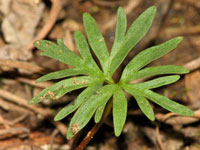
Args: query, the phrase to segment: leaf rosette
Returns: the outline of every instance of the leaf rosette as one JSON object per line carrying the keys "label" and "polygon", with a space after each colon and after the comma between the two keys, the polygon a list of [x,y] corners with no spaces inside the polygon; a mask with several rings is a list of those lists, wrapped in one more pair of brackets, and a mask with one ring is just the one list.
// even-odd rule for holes
{"label": "leaf rosette", "polygon": [[[35,104],[45,99],[58,99],[64,95],[74,90],[85,88],[77,97],[75,100],[68,104],[58,112],[54,119],[55,121],[59,121],[75,111],[75,113],[70,122],[67,134],[67,138],[70,139],[82,129],[86,126],[93,116],[95,123],[100,122],[108,102],[111,101],[112,105],[114,130],[116,137],[121,134],[127,115],[127,100],[124,93],[126,92],[133,96],[141,110],[151,121],[155,120],[155,116],[149,100],[172,112],[182,115],[189,116],[193,116],[193,111],[183,105],[178,103],[152,91],[152,89],[173,83],[180,79],[180,74],[183,74],[190,72],[185,68],[180,66],[169,65],[149,67],[145,67],[146,65],[172,51],[182,41],[182,37],[177,37],[158,45],[146,49],[138,54],[127,64],[122,73],[121,78],[118,83],[115,83],[112,77],[117,69],[134,46],[142,39],[151,27],[156,11],[156,7],[152,6],[143,12],[132,24],[127,31],[127,22],[126,15],[122,7],[118,7],[116,29],[114,42],[110,54],[107,48],[104,38],[92,16],[85,12],[83,16],[84,27],[87,35],[88,41],[80,31],[76,31],[74,35],[75,40],[80,56],[76,54],[64,45],[62,40],[58,39],[56,44],[50,41],[44,40],[39,40],[34,43],[35,47],[42,50],[41,56],[42,55],[55,59],[63,63],[73,66],[73,68],[58,71],[50,73],[39,78],[37,82],[47,81],[48,80],[66,78],[45,89],[30,101],[31,104]],[[132,81],[139,79],[158,76],[156,75],[166,75],[166,76],[153,79],[140,83],[132,83]],[[100,68],[96,63],[90,51],[90,46],[100,63]],[[179,74],[179,75],[171,75],[173,74]]]}

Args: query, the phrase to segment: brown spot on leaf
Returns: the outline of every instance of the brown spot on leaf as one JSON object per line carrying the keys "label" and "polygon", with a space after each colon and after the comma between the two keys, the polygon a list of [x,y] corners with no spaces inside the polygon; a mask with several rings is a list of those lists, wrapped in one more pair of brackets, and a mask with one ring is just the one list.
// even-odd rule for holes
{"label": "brown spot on leaf", "polygon": [[72,134],[74,135],[78,132],[80,128],[79,124],[75,124],[77,123],[73,124],[71,128],[72,128]]}
{"label": "brown spot on leaf", "polygon": [[45,46],[49,46],[47,47],[51,46],[51,42],[47,41],[47,45]]}
{"label": "brown spot on leaf", "polygon": [[41,43],[38,41],[36,41],[36,44],[39,45]]}
{"label": "brown spot on leaf", "polygon": [[51,99],[56,99],[55,94],[51,91],[47,91],[44,95],[39,98],[42,100],[44,100],[48,95],[50,98]]}
{"label": "brown spot on leaf", "polygon": [[87,84],[87,81],[82,81],[82,84]]}
{"label": "brown spot on leaf", "polygon": [[79,83],[76,78],[73,78],[73,83],[75,84],[79,84]]}
{"label": "brown spot on leaf", "polygon": [[104,41],[104,38],[99,39],[99,43],[100,42]]}

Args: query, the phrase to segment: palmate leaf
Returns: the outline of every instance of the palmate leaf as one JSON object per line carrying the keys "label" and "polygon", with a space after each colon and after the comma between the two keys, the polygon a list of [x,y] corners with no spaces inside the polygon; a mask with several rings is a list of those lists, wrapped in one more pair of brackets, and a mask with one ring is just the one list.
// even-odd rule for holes
{"label": "palmate leaf", "polygon": [[98,107],[95,113],[94,118],[95,123],[99,123],[101,119],[104,112],[105,106],[106,108],[107,101],[103,101]]}
{"label": "palmate leaf", "polygon": [[[57,71],[43,76],[36,81],[39,82],[55,79],[67,78],[45,89],[30,101],[30,103],[37,103],[45,99],[57,99],[69,92],[81,88],[85,88],[76,99],[60,110],[53,120],[58,121],[64,118],[73,112],[75,113],[70,122],[67,134],[68,139],[72,138],[77,133],[86,126],[93,116],[95,123],[99,123],[106,115],[111,105],[113,105],[113,117],[114,131],[116,136],[120,135],[124,126],[127,114],[127,101],[125,95],[125,91],[134,97],[143,113],[151,120],[155,120],[155,116],[152,108],[148,100],[150,100],[168,110],[181,115],[191,116],[193,115],[193,111],[186,107],[150,90],[153,89],[176,82],[181,76],[171,74],[184,74],[190,72],[183,67],[170,65],[144,68],[146,65],[170,52],[172,50],[181,42],[182,37],[178,37],[156,46],[151,47],[141,52],[132,59],[125,68],[118,83],[116,83],[112,78],[114,73],[133,47],[139,42],[148,31],[154,19],[156,8],[153,6],[144,11],[132,24],[127,31],[127,20],[126,15],[122,7],[119,7],[117,14],[117,21],[115,37],[110,56],[105,41],[94,19],[88,13],[84,13],[83,18],[84,26],[88,40],[88,44],[84,36],[80,31],[76,31],[74,35],[76,45],[79,52],[80,56],[71,51],[66,47],[61,39],[58,39],[56,44],[52,42],[44,40],[36,41],[34,44],[37,48],[42,50],[41,55],[47,56],[74,67],[73,68]],[[168,76],[161,77],[140,83],[129,83],[129,81],[163,74]],[[89,49],[93,51],[100,63],[101,67],[97,65]],[[107,104],[109,100],[109,106]]]}
{"label": "palmate leaf", "polygon": [[111,50],[111,57],[115,56],[116,54],[119,50],[119,48],[122,43],[125,36],[127,25],[127,20],[126,15],[122,7],[119,7],[118,9],[117,16],[117,20],[116,29],[114,42]]}
{"label": "palmate leaf", "polygon": [[132,81],[137,79],[150,77],[152,76],[166,74],[184,74],[189,73],[189,70],[185,68],[180,66],[170,65],[166,65],[164,66],[158,66],[145,68],[135,73],[134,76],[132,76],[130,80],[132,80]]}
{"label": "palmate leaf", "polygon": [[182,37],[178,37],[173,39],[172,39],[166,42],[156,46],[154,46],[145,50],[141,52],[133,58],[125,68],[122,74],[121,80],[124,82],[128,82],[131,81],[132,78],[134,78],[134,74],[136,74],[136,72],[146,65],[159,58],[163,56],[171,51],[175,48],[176,48],[178,44],[182,41],[183,38]]}
{"label": "palmate leaf", "polygon": [[[194,112],[188,108],[183,105],[180,104],[165,97],[150,90],[144,89],[134,88],[127,84],[124,84],[123,86],[126,91],[135,97],[138,95],[145,97],[151,100],[162,107],[170,111],[180,115],[189,116],[193,116],[194,114]],[[149,106],[145,107],[144,105],[145,109],[150,109]],[[138,98],[137,101],[141,101],[142,100]],[[136,95],[133,94],[136,93]],[[150,115],[150,114],[151,113],[147,114]],[[143,109],[144,111],[144,108]],[[149,119],[149,116],[148,117]]]}
{"label": "palmate leaf", "polygon": [[144,90],[143,93],[143,95],[147,98],[151,100],[162,107],[169,111],[173,112],[180,115],[189,116],[193,116],[194,114],[194,112],[188,108],[183,105],[180,104],[167,98],[168,97],[165,97],[150,90]]}
{"label": "palmate leaf", "polygon": [[87,76],[83,76],[81,77],[75,77],[63,80],[54,84],[51,86],[43,90],[36,96],[30,101],[28,102],[31,104],[35,104],[45,99],[57,99],[61,97],[65,94],[71,91],[85,87],[89,86],[89,85],[95,81],[96,80],[92,78]]}
{"label": "palmate leaf", "polygon": [[57,121],[61,120],[77,109],[80,105],[85,103],[96,91],[98,89],[101,87],[101,83],[96,83],[96,84],[87,88],[82,92],[81,93],[77,98],[75,101],[73,101],[69,104],[60,110],[55,117],[54,120]]}
{"label": "palmate leaf", "polygon": [[57,60],[66,64],[71,65],[75,67],[82,67],[84,63],[83,62],[81,58],[73,52],[67,48],[64,44],[61,39],[58,39],[57,41],[58,45],[50,41],[44,40],[35,41],[34,46],[43,51],[40,55],[49,56],[47,57],[53,58]]}
{"label": "palmate leaf", "polygon": [[67,77],[75,75],[88,75],[95,76],[95,74],[88,69],[76,68],[69,68],[71,69],[67,69],[54,72],[48,74],[41,77],[36,80],[37,83],[47,81],[47,80],[58,79]]}
{"label": "palmate leaf", "polygon": [[[146,34],[150,27],[153,21],[154,15],[155,17],[156,8],[153,6],[149,8],[138,17],[133,23],[127,32],[125,36],[122,40],[121,44],[115,48],[117,52],[111,53],[112,55],[110,56],[109,73],[112,77],[113,74],[119,66],[130,51],[143,37]],[[124,32],[124,30],[120,31],[123,32]],[[118,38],[117,35],[116,38]]]}
{"label": "palmate leaf", "polygon": [[85,29],[88,39],[90,45],[95,54],[98,58],[102,67],[102,68],[105,72],[107,65],[107,61],[109,57],[108,49],[107,48],[104,38],[99,29],[95,21],[91,15],[87,13],[84,13],[83,18],[84,25]]}
{"label": "palmate leaf", "polygon": [[160,77],[152,80],[140,83],[132,84],[127,85],[131,87],[133,88],[142,89],[152,89],[160,87],[166,85],[173,83],[179,80],[180,78],[180,76],[178,75],[172,75],[170,76]]}
{"label": "palmate leaf", "polygon": [[126,89],[128,93],[132,95],[136,100],[138,105],[143,113],[151,120],[153,121],[155,120],[155,116],[152,108],[150,104],[147,99],[138,93],[134,90],[131,90],[134,88],[128,88],[128,90]]}
{"label": "palmate leaf", "polygon": [[95,72],[101,72],[99,68],[93,58],[90,52],[89,47],[86,40],[84,36],[80,31],[76,31],[74,35],[75,37],[76,44],[79,52],[80,52],[82,59],[83,57],[84,63],[86,66],[87,67],[88,67],[93,70],[95,70]]}
{"label": "palmate leaf", "polygon": [[83,104],[81,106],[77,111],[73,117],[70,122],[69,127],[67,134],[67,139],[69,139],[71,138],[83,128],[89,121],[95,112],[98,107],[99,106],[101,105],[103,101],[108,101],[112,95],[115,90],[117,86],[114,84],[109,84],[111,85],[106,85],[98,90]]}
{"label": "palmate leaf", "polygon": [[116,136],[119,136],[121,134],[123,127],[124,126],[127,114],[127,102],[126,98],[124,94],[124,92],[121,88],[120,86],[115,92],[113,96],[113,117],[114,131]]}

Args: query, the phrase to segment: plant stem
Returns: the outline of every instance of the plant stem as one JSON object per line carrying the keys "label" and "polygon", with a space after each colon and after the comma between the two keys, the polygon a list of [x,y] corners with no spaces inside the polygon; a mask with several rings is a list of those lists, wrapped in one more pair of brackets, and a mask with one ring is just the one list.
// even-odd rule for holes
{"label": "plant stem", "polygon": [[105,121],[111,110],[112,106],[112,100],[110,100],[107,105],[104,112],[103,116],[100,122],[94,125],[92,129],[90,130],[82,141],[78,146],[76,149],[77,150],[83,150],[85,147],[93,137]]}

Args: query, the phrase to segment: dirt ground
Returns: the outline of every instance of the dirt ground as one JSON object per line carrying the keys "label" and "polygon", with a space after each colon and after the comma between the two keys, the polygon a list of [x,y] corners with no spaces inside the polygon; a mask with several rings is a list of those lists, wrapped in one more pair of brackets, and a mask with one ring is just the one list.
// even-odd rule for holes
{"label": "dirt ground", "polygon": [[42,0],[0,0],[0,88],[0,150],[70,150],[75,148],[81,141],[94,124],[93,120],[88,124],[78,136],[71,140],[66,140],[66,133],[68,124],[71,116],[70,116],[59,122],[54,122],[53,118],[58,110],[75,99],[80,90],[66,95],[60,99],[52,102],[44,101],[36,105],[29,105],[28,101],[42,90],[56,81],[50,81],[37,84],[34,82],[40,76],[53,71],[64,69],[70,67],[52,59],[39,55],[40,51],[33,47],[33,41],[40,39],[46,39],[54,41],[58,38],[62,38],[66,45],[72,50],[78,53],[74,40],[73,34],[75,30],[80,30],[84,32],[82,17],[83,12],[89,12],[96,20],[106,40],[109,50],[113,44],[116,20],[116,13],[118,6],[123,6],[128,18],[128,27],[132,23],[135,18],[147,8],[152,5],[157,6],[157,13],[152,26],[148,33],[143,39],[130,53],[118,71],[116,78],[120,75],[121,71],[133,56],[142,50],[150,46],[161,43],[176,36],[182,36],[185,38],[176,49],[162,58],[153,62],[152,66],[167,64],[181,65],[189,69],[190,73],[182,76],[177,83],[157,89],[156,91],[186,106],[195,111],[195,117],[187,117],[179,116],[169,112],[152,103],[156,116],[156,121],[152,122],[146,118],[139,109],[134,99],[130,97],[127,120],[121,136],[115,138],[113,128],[111,114],[106,121],[85,149],[88,150],[200,150],[200,70],[200,0]]}

